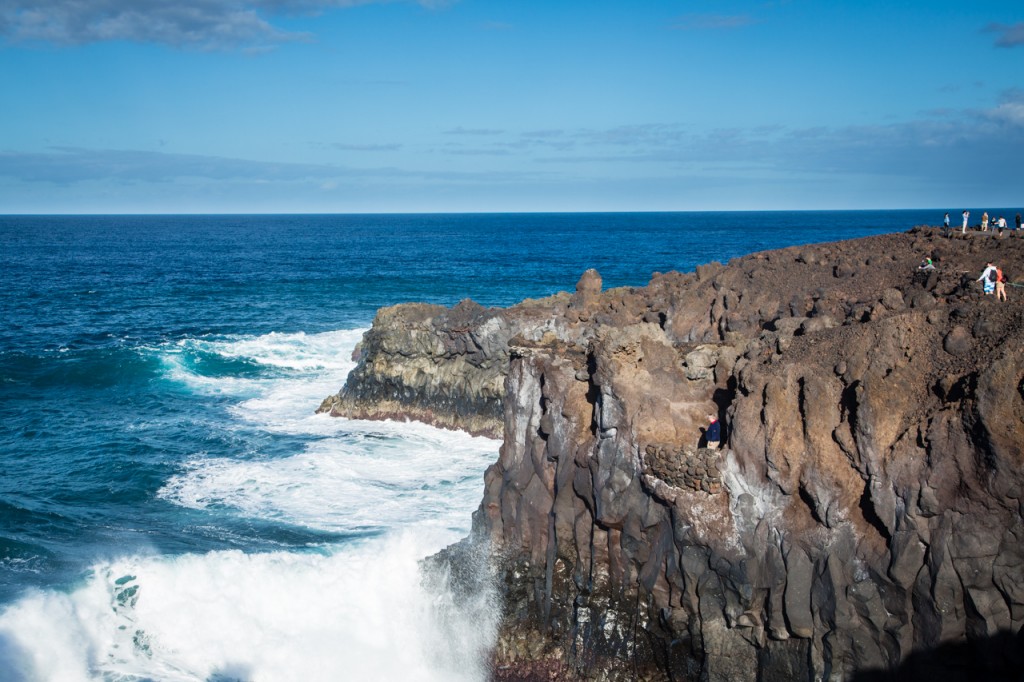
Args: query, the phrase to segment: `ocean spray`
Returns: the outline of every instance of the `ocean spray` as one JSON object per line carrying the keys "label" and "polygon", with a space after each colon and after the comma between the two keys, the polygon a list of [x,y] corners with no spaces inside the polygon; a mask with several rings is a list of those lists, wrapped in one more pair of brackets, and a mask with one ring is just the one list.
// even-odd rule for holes
{"label": "ocean spray", "polygon": [[424,575],[422,559],[463,537],[481,493],[483,468],[494,458],[498,442],[416,424],[357,422],[313,414],[320,400],[343,383],[360,330],[338,332],[189,339],[141,350],[157,358],[164,380],[202,399],[224,400],[228,429],[239,433],[239,444],[261,442],[252,433],[280,441],[275,449],[237,452],[194,452],[155,494],[180,509],[280,526],[310,529],[335,539],[295,549],[230,550],[177,554],[135,552],[95,562],[73,587],[30,591],[0,613],[0,669],[11,682],[123,680],[195,681],[362,680],[485,680],[484,656],[493,638],[497,612],[487,591],[470,600],[451,598],[445,575]]}

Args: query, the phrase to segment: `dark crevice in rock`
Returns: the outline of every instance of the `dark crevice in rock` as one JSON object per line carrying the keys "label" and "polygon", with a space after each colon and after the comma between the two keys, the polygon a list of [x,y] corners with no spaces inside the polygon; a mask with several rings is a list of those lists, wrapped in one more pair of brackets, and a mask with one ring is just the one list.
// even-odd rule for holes
{"label": "dark crevice in rock", "polygon": [[815,501],[803,484],[798,487],[798,494],[800,499],[804,504],[814,520],[821,525],[826,525],[823,519],[819,514],[817,510]]}
{"label": "dark crevice in rock", "polygon": [[867,481],[859,500],[859,508],[866,522],[883,538],[888,542],[891,538],[889,531],[885,524],[878,515],[872,502],[870,491],[871,482]]}
{"label": "dark crevice in rock", "polygon": [[860,383],[859,381],[854,381],[842,389],[839,406],[841,410],[841,415],[849,425],[851,433],[856,433],[858,426],[857,403],[857,389]]}
{"label": "dark crevice in rock", "polygon": [[586,399],[591,408],[590,414],[591,416],[589,427],[591,435],[596,437],[599,432],[599,402],[601,393],[595,377],[597,370],[596,359],[593,353],[587,353],[587,360],[588,384],[587,388]]}
{"label": "dark crevice in rock", "polygon": [[554,509],[548,514],[548,545],[547,549],[544,582],[543,618],[545,622],[550,622],[551,618],[552,600],[552,595],[554,579],[554,570],[557,553],[555,517]]}

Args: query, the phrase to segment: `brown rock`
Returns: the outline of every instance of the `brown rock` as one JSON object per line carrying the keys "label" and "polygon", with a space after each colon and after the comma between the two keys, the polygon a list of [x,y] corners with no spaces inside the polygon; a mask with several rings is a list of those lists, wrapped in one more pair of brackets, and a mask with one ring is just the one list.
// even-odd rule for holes
{"label": "brown rock", "polygon": [[970,333],[963,326],[956,326],[947,334],[943,341],[943,349],[948,353],[952,355],[965,355],[971,352],[973,347],[973,340]]}
{"label": "brown rock", "polygon": [[[970,274],[991,258],[1011,272],[1024,272],[1024,240],[948,239],[923,228],[913,233],[765,253],[699,268],[697,274],[659,273],[646,288],[604,290],[586,275],[577,291],[499,311],[465,303],[454,309],[403,305],[381,311],[345,389],[323,403],[333,413],[355,406],[460,425],[486,417],[505,438],[497,460],[485,476],[485,497],[474,519],[473,538],[486,539],[504,605],[493,669],[547,670],[563,679],[819,679],[855,679],[865,664],[899,673],[906,658],[944,645],[957,669],[985,670],[984,643],[1024,623],[1024,536],[1019,503],[1024,496],[1024,320],[1020,307],[977,295]],[[726,451],[696,450],[709,411],[723,416]],[[915,268],[922,257],[941,253],[940,272],[922,282]],[[693,369],[714,370],[689,379]]]}
{"label": "brown rock", "polygon": [[602,279],[599,273],[594,269],[587,269],[576,284],[576,293],[583,296],[596,296],[600,294],[602,289]]}

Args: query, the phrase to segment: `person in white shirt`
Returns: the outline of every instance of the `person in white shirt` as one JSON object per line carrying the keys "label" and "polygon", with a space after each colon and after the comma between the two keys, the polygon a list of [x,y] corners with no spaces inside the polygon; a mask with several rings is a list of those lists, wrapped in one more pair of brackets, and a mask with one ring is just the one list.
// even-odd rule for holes
{"label": "person in white shirt", "polygon": [[986,295],[990,295],[995,291],[996,275],[996,266],[990,262],[977,280],[983,282],[983,290]]}

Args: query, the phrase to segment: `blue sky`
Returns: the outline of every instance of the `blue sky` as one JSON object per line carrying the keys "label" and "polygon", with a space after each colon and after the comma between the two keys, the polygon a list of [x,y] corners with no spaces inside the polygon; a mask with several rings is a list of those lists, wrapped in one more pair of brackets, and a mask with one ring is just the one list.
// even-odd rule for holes
{"label": "blue sky", "polygon": [[1024,204],[1024,1],[813,1],[761,2],[687,1],[353,0],[0,0],[0,213],[139,213],[730,210],[1011,207]]}

